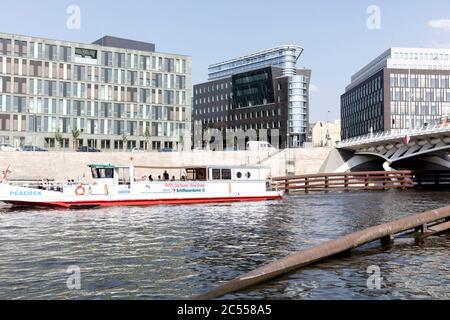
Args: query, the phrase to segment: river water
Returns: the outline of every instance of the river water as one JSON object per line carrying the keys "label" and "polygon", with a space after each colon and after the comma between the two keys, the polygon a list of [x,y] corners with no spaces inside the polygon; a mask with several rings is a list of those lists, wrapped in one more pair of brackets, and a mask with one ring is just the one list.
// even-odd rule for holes
{"label": "river water", "polygon": [[[140,208],[132,207],[77,211],[16,210],[0,209],[0,299],[179,299],[205,292],[221,282],[232,279],[276,259],[349,233],[396,219],[407,215],[450,205],[450,192],[393,191],[366,193],[341,193],[289,196],[282,201],[209,205],[169,206]],[[393,248],[383,249],[373,245],[359,251],[351,257],[324,262],[243,292],[227,295],[225,299],[450,299],[450,235],[444,235],[419,244],[406,240],[399,240]],[[368,289],[368,266],[380,268],[381,289]],[[81,289],[75,289],[78,271]]]}

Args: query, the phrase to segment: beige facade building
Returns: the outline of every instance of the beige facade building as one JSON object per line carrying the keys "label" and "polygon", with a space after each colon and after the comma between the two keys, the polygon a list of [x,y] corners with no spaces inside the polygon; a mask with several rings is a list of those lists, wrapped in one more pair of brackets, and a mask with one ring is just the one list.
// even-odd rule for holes
{"label": "beige facade building", "polygon": [[[161,53],[155,52],[155,44],[107,36],[88,44],[0,33],[0,143],[8,143],[16,146],[35,145],[52,149],[61,144],[63,149],[70,148],[74,145],[72,130],[80,131],[77,144],[109,151],[147,146],[148,140],[150,149],[174,148],[185,130],[190,130],[192,96],[191,57],[184,55]],[[61,132],[62,139],[56,132]]]}
{"label": "beige facade building", "polygon": [[317,122],[313,125],[312,130],[312,142],[314,147],[336,147],[337,143],[341,141],[341,121],[337,120],[333,122]]}

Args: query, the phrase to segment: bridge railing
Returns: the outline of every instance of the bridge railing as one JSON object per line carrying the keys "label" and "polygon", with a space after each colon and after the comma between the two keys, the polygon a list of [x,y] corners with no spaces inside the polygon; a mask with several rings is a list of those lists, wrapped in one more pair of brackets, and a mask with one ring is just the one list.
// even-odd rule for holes
{"label": "bridge railing", "polygon": [[411,137],[429,134],[437,133],[450,132],[450,123],[443,124],[438,124],[431,126],[424,126],[420,128],[415,129],[399,130],[393,130],[386,132],[382,132],[370,134],[365,135],[341,141],[338,145],[338,148],[342,148],[365,144],[373,143],[382,141],[393,140],[400,140],[407,136],[407,135]]}

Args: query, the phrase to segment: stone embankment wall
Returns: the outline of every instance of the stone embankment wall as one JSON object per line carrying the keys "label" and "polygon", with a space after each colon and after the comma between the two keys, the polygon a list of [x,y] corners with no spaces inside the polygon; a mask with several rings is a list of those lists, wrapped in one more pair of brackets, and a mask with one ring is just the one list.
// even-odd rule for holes
{"label": "stone embankment wall", "polygon": [[[270,167],[272,176],[283,176],[287,174],[306,174],[319,172],[320,168],[330,153],[330,148],[316,148],[314,149],[294,149],[286,150],[270,155],[266,152],[217,152],[201,151],[197,152],[165,153],[151,152],[138,154],[124,153],[86,153],[64,152],[33,153],[25,152],[0,152],[0,171],[4,171],[11,164],[9,177],[17,179],[39,179],[43,178],[54,179],[58,181],[65,181],[69,179],[77,180],[90,178],[89,164],[105,164],[128,165],[132,156],[134,158],[133,163],[137,166],[141,165],[148,166],[181,166],[222,165],[261,165]],[[155,179],[164,172],[160,170],[140,170],[136,172],[136,177],[152,174]],[[180,170],[169,170],[170,174],[178,177]]]}

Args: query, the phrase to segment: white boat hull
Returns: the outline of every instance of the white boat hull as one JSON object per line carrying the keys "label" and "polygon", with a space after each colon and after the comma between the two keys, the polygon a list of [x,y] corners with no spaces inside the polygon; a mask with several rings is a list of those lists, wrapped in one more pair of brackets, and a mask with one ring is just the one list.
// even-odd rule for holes
{"label": "white boat hull", "polygon": [[95,184],[85,185],[65,185],[62,192],[15,186],[5,183],[0,184],[0,201],[15,206],[48,207],[73,208],[127,206],[146,206],[168,204],[168,205],[185,204],[210,203],[277,200],[282,198],[282,193],[277,191],[267,191],[265,181],[253,181],[244,183],[222,182],[139,182],[128,185],[111,186],[106,184],[102,185]]}

